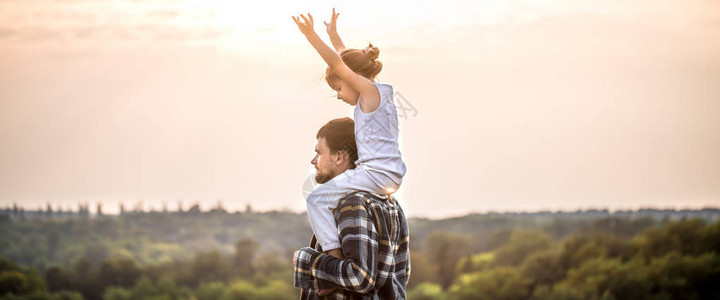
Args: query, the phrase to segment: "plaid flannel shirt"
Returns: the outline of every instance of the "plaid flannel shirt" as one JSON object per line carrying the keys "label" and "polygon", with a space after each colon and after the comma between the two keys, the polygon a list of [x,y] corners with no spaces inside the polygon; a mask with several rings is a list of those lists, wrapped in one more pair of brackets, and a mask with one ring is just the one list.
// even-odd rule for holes
{"label": "plaid flannel shirt", "polygon": [[322,299],[406,299],[406,287],[410,274],[409,231],[404,212],[392,196],[379,196],[365,192],[356,192],[343,198],[334,213],[338,226],[344,259],[340,259],[323,253],[314,236],[309,247],[302,248],[298,252],[294,270],[294,286],[302,288],[301,299],[321,299],[317,294],[317,289],[338,288],[333,292]]}

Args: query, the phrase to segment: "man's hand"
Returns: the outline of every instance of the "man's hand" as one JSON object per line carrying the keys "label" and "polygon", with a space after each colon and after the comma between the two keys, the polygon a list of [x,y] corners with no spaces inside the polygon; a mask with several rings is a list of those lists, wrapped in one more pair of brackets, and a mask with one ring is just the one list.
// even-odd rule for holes
{"label": "man's hand", "polygon": [[339,15],[340,14],[335,12],[335,8],[333,8],[331,19],[329,23],[328,22],[324,22],[325,26],[326,26],[326,30],[329,35],[335,34],[337,33],[336,24],[337,19]]}
{"label": "man's hand", "polygon": [[[295,22],[302,33],[307,36],[314,32],[314,23],[312,15],[308,13],[308,17],[307,18],[302,14],[298,17],[293,16],[292,18]],[[299,19],[302,18],[302,20]]]}

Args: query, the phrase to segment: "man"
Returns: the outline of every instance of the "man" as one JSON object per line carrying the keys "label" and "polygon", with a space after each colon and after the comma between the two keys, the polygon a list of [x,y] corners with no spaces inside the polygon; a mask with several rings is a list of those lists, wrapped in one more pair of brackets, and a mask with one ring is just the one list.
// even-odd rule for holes
{"label": "man", "polygon": [[[344,197],[334,212],[338,228],[344,259],[337,258],[322,252],[313,235],[309,248],[305,247],[295,252],[293,259],[294,277],[294,285],[301,288],[301,299],[321,299],[318,291],[323,292],[334,290],[325,298],[336,299],[406,299],[406,286],[410,273],[409,235],[407,221],[402,209],[392,196],[382,196],[361,191],[357,191]],[[319,130],[317,136],[316,154],[311,163],[316,167],[316,181],[323,184],[348,169],[354,168],[357,151],[355,144],[353,119],[345,118],[330,121]]]}

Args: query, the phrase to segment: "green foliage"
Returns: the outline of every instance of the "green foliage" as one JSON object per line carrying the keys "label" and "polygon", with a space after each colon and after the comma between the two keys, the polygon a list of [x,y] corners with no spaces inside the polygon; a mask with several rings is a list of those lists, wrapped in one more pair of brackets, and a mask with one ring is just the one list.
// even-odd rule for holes
{"label": "green foliage", "polygon": [[597,299],[619,300],[630,299],[720,299],[720,286],[713,283],[720,282],[720,257],[715,247],[718,222],[708,225],[698,219],[670,223],[663,227],[651,228],[632,239],[627,239],[625,235],[586,229],[568,236],[559,243],[555,243],[547,236],[524,230],[516,230],[507,242],[493,252],[477,255],[461,260],[457,270],[463,272],[448,291],[454,299]]}
{"label": "green foliage", "polygon": [[527,256],[520,268],[522,274],[527,278],[532,278],[537,285],[551,285],[562,280],[565,276],[565,270],[561,263],[560,256],[555,249],[549,249],[542,251],[535,252]]}
{"label": "green foliage", "polygon": [[253,239],[244,238],[237,241],[235,245],[235,254],[233,260],[233,264],[234,268],[239,275],[245,277],[251,276],[249,275],[253,273],[252,261],[259,247],[258,242]]}
{"label": "green foliage", "polygon": [[30,292],[31,290],[28,283],[27,277],[22,272],[16,271],[3,271],[0,275],[0,289],[1,295],[10,294],[24,294]]}
{"label": "green foliage", "polygon": [[155,284],[148,278],[144,276],[137,280],[137,281],[133,287],[129,290],[124,288],[111,286],[106,289],[103,295],[103,299],[108,300],[133,300],[137,299],[142,300],[176,300],[195,299],[191,290],[185,287],[178,288],[172,280],[171,278],[166,276],[162,278]]}
{"label": "green foliage", "polygon": [[502,266],[516,266],[522,263],[529,254],[534,252],[548,249],[554,240],[548,234],[538,230],[518,230],[513,232],[508,243],[502,246],[495,251],[495,264]]}
{"label": "green foliage", "polygon": [[411,289],[419,284],[428,283],[432,283],[439,284],[440,282],[438,274],[438,265],[430,261],[428,256],[420,249],[413,249],[411,252],[411,270],[410,279],[407,288]]}
{"label": "green foliage", "polygon": [[524,277],[522,273],[515,268],[502,267],[474,273],[464,274],[459,277],[457,282],[451,287],[449,293],[454,299],[463,300],[475,299],[514,300],[527,299],[531,295],[532,279]]}
{"label": "green foliage", "polygon": [[[411,299],[657,299],[720,299],[720,234],[720,222],[709,223],[694,219],[675,221],[629,217],[610,217],[606,210],[557,217],[553,214],[513,215],[488,214],[441,220],[411,219],[411,273],[407,297]],[[110,299],[114,300],[135,299],[176,300],[295,299],[300,291],[292,287],[292,272],[289,259],[293,250],[305,245],[310,234],[306,216],[288,213],[232,214],[217,210],[213,212],[128,214],[121,217],[57,221],[42,220],[4,223],[0,230],[0,265],[0,299]]]}
{"label": "green foliage", "polygon": [[257,286],[250,282],[240,280],[231,284],[220,299],[223,300],[258,300],[262,299],[267,300],[278,300],[299,298],[299,294],[288,282],[280,280],[273,280],[262,286]]}
{"label": "green foliage", "polygon": [[0,296],[25,295],[30,295],[38,293],[45,293],[45,283],[39,275],[36,270],[25,271],[21,270],[16,266],[10,264],[5,266],[5,267],[10,270],[0,271]]}
{"label": "green foliage", "polygon": [[226,285],[221,282],[210,282],[208,283],[203,283],[198,286],[194,293],[198,300],[213,300],[220,299],[224,293],[226,289]]}
{"label": "green foliage", "polygon": [[136,280],[140,277],[141,273],[139,269],[136,266],[134,261],[130,259],[122,257],[113,257],[113,258],[103,261],[99,270],[99,279],[103,284],[122,287],[129,287],[133,285]]}
{"label": "green foliage", "polygon": [[82,300],[84,299],[82,295],[78,292],[74,291],[60,291],[60,292],[52,294],[51,297],[52,300]]}
{"label": "green foliage", "polygon": [[707,227],[703,220],[694,219],[680,222],[674,222],[662,227],[656,227],[650,228],[638,237],[636,246],[640,255],[647,258],[660,256],[673,251],[678,251],[683,254],[697,255],[709,251],[720,251],[720,226],[717,222]]}
{"label": "green foliage", "polygon": [[446,289],[456,277],[456,267],[461,258],[470,253],[471,240],[469,236],[455,233],[441,232],[438,231],[428,236],[425,242],[425,249],[429,259],[437,264],[438,268],[437,275],[441,285]]}
{"label": "green foliage", "polygon": [[113,286],[106,288],[102,298],[105,300],[124,300],[131,299],[131,292],[123,288],[117,287],[111,287]]}
{"label": "green foliage", "polygon": [[226,262],[225,258],[216,250],[212,250],[210,251],[197,253],[191,264],[193,277],[199,280],[199,282],[208,281],[214,281],[221,280],[227,277],[228,272],[230,271],[229,266]]}
{"label": "green foliage", "polygon": [[446,295],[443,291],[441,286],[433,283],[423,282],[414,288],[408,291],[407,295],[407,299],[420,300],[441,300],[446,299]]}

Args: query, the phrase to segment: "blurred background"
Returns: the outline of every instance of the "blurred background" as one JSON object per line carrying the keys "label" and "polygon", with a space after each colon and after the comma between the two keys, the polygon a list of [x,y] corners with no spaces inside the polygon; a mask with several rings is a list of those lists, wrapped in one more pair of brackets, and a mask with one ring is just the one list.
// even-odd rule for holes
{"label": "blurred background", "polygon": [[322,39],[333,7],[339,12],[338,31],[348,48],[364,48],[370,42],[379,48],[384,68],[378,79],[395,87],[401,134],[401,150],[409,172],[396,196],[411,219],[413,270],[409,290],[413,299],[704,299],[720,297],[711,283],[719,275],[720,134],[720,2],[707,0],[631,1],[398,1],[392,2],[286,1],[257,2],[176,0],[94,1],[0,1],[0,231],[0,297],[15,299],[295,299],[289,262],[292,251],[307,244],[311,233],[304,210],[303,183],[311,176],[316,132],[328,120],[352,115],[353,108],[338,100],[322,79],[325,64],[293,24],[291,16],[310,12]]}

